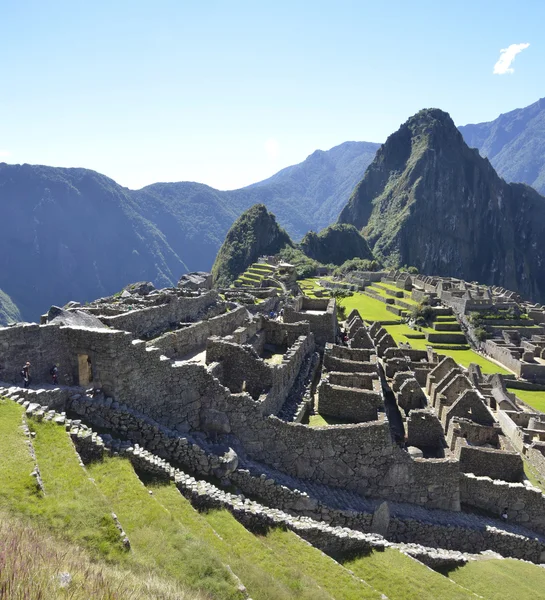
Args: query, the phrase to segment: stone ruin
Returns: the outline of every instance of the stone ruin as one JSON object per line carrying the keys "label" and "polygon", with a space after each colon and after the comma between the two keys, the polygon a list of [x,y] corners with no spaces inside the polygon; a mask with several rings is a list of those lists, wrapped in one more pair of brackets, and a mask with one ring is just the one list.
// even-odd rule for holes
{"label": "stone ruin", "polygon": [[[63,309],[52,308],[39,324],[20,324],[0,329],[0,394],[18,399],[42,418],[71,419],[78,423],[74,440],[91,455],[105,444],[158,472],[176,474],[182,492],[209,506],[225,506],[246,523],[265,525],[283,523],[325,550],[337,554],[387,544],[420,544],[422,557],[432,548],[467,554],[489,550],[539,563],[545,559],[545,496],[525,481],[517,426],[509,430],[509,411],[494,397],[496,387],[475,369],[469,371],[435,352],[401,348],[378,322],[368,327],[354,310],[346,321],[349,343],[340,340],[335,300],[272,295],[263,310],[237,302],[205,287],[184,286],[159,290],[143,286],[82,306],[72,303]],[[545,464],[545,425],[538,415],[527,423],[522,443]],[[19,371],[27,360],[31,362],[32,388],[21,389]],[[315,411],[335,424],[309,426],[308,419]],[[59,386],[50,384],[50,365],[59,365]],[[270,319],[269,312],[283,307],[283,318]],[[499,519],[507,507],[508,523]],[[205,481],[214,476],[219,488]],[[92,428],[106,432],[97,437]],[[347,528],[341,536],[335,527]]]}

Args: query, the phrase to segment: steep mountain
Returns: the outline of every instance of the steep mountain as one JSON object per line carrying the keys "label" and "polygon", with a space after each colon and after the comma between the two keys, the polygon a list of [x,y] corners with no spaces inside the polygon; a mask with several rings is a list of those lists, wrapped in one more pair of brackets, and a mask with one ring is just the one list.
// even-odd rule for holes
{"label": "steep mountain", "polygon": [[545,302],[545,198],[528,186],[521,184],[508,184],[498,176],[487,159],[481,157],[477,150],[468,147],[448,114],[437,109],[422,110],[407,121],[381,148],[341,214],[338,222],[352,224],[362,231],[375,255],[389,265],[407,264],[416,266],[424,273],[455,276],[500,285],[519,291],[529,298]]}
{"label": "steep mountain", "polygon": [[116,291],[130,281],[151,280],[160,285],[170,285],[186,268],[184,261],[170,247],[154,224],[141,216],[139,207],[128,192],[103,175],[84,169],[67,169],[25,165],[0,165],[0,207],[3,225],[0,240],[0,286],[12,299],[25,319],[35,319],[52,304],[62,304],[70,299],[87,300]]}
{"label": "steep mountain", "polygon": [[0,326],[6,325],[10,323],[21,321],[21,316],[19,310],[8,295],[1,290],[0,291]]}
{"label": "steep mountain", "polygon": [[373,255],[366,240],[354,226],[346,224],[335,224],[326,228],[319,233],[310,232],[305,235],[299,246],[304,253],[309,257],[321,263],[328,264],[341,265],[346,261],[355,258],[373,260]]}
{"label": "steep mountain", "polygon": [[[300,239],[309,230],[319,231],[335,221],[356,185],[361,179],[367,167],[372,161],[381,144],[365,142],[346,142],[327,151],[317,150],[302,163],[285,168],[270,178],[255,184],[246,189],[260,188],[261,191],[268,190],[268,198],[262,200],[278,217],[279,221],[295,240]],[[301,222],[290,226],[293,211],[297,213]]]}
{"label": "steep mountain", "polygon": [[228,232],[224,242],[219,251],[212,269],[213,283],[219,286],[226,286],[230,284],[254,262],[262,255],[272,255],[276,254],[286,247],[292,247],[293,245],[288,235],[277,223],[274,215],[268,212],[264,204],[257,204],[246,211],[237,219]]}
{"label": "steep mountain", "polygon": [[487,157],[499,174],[508,181],[526,183],[545,194],[545,97],[526,108],[517,109],[501,115],[496,119],[490,122],[466,125],[459,128],[468,146],[478,148],[482,156]]}

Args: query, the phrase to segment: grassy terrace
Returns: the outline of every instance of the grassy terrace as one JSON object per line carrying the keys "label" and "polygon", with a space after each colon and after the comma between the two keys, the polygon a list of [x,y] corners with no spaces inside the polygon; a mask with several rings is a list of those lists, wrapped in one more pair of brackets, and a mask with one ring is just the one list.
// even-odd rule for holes
{"label": "grassy terrace", "polygon": [[510,392],[514,392],[518,398],[537,410],[545,413],[545,391],[519,390],[521,389],[509,389]]}
{"label": "grassy terrace", "polygon": [[386,284],[380,283],[381,288],[376,285],[372,285],[367,288],[385,298],[390,298],[396,300],[396,299],[406,303],[415,306],[419,304],[410,297],[410,293],[405,292],[403,297],[398,298],[394,292],[404,292],[398,288],[394,286],[388,286],[388,289],[383,289]]}
{"label": "grassy terrace", "polygon": [[449,574],[450,578],[460,585],[489,600],[504,600],[509,597],[518,600],[535,600],[543,596],[543,591],[545,587],[545,570],[530,564],[509,559],[503,560],[490,560],[471,562]]}
{"label": "grassy terrace", "polygon": [[451,580],[394,549],[387,549],[383,552],[373,552],[368,556],[345,562],[344,565],[358,576],[363,578],[371,585],[379,589],[391,600],[435,600],[440,598],[463,599],[475,598],[472,593],[456,584]]}
{"label": "grassy terrace", "polygon": [[357,291],[353,296],[342,299],[338,302],[345,307],[348,315],[352,309],[357,309],[364,320],[371,321],[392,321],[401,323],[401,319],[386,309],[386,304],[378,300]]}
{"label": "grassy terrace", "polygon": [[[384,325],[396,342],[409,342],[414,349],[426,349],[426,345],[437,346],[437,344],[430,344],[424,339],[410,339],[405,336],[419,333],[402,323],[394,314],[386,310],[385,304],[362,293],[356,293],[352,296],[341,300],[341,304],[346,307],[347,314],[354,308],[358,310],[365,321],[399,321],[395,325]],[[484,373],[495,373],[510,374],[507,370],[470,349],[460,349],[453,345],[450,349],[437,349],[438,353],[451,357],[464,367],[468,367],[470,363],[479,364]],[[429,328],[422,328],[422,333],[434,330]]]}

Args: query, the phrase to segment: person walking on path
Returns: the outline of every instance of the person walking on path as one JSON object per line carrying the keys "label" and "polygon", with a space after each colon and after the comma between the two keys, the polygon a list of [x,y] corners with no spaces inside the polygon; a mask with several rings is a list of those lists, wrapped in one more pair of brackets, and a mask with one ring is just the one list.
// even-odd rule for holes
{"label": "person walking on path", "polygon": [[52,377],[52,381],[53,385],[58,385],[58,367],[55,363],[51,368],[50,370],[50,374]]}
{"label": "person walking on path", "polygon": [[27,361],[24,366],[21,372],[21,376],[23,377],[23,386],[24,388],[28,388],[30,384],[30,362]]}

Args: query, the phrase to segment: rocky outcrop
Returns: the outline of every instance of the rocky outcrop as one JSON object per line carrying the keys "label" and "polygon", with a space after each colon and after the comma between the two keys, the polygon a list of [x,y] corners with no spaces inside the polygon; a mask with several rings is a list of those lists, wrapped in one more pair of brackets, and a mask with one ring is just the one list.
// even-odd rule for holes
{"label": "rocky outcrop", "polygon": [[449,115],[438,109],[422,110],[407,121],[381,148],[339,218],[339,222],[352,224],[362,231],[376,256],[388,265],[410,264],[425,272],[474,280],[515,290],[537,301],[545,301],[545,249],[542,243],[545,233],[545,199],[530,187],[520,184],[508,184],[498,176],[489,162],[467,146]]}
{"label": "rocky outcrop", "polygon": [[227,234],[224,242],[219,251],[212,269],[212,276],[214,284],[227,286],[232,282],[262,255],[274,255],[284,248],[293,246],[288,234],[277,224],[275,216],[267,211],[266,207],[262,204],[256,204],[241,215],[235,222]]}
{"label": "rocky outcrop", "polygon": [[328,264],[342,265],[346,261],[355,258],[371,260],[374,258],[366,240],[355,227],[345,224],[334,224],[321,231],[319,234],[311,231],[305,235],[300,244],[302,251],[309,257],[316,260],[321,263]]}

